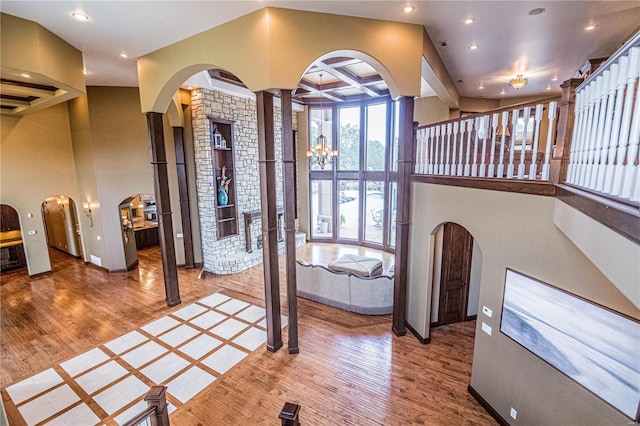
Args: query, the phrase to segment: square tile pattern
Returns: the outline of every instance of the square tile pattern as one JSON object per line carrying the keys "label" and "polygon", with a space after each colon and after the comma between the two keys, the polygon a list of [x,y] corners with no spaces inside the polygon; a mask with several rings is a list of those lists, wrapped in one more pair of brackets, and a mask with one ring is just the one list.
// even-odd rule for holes
{"label": "square tile pattern", "polygon": [[[169,404],[171,413],[206,388],[266,342],[265,309],[219,293],[215,293],[162,317],[126,334],[6,388],[8,394],[27,424],[73,425],[103,424],[108,419],[121,425],[146,408],[143,398],[152,385],[165,385],[169,396],[177,405]],[[91,407],[90,399],[110,416],[102,419]],[[73,389],[82,389],[88,396],[80,395]],[[283,316],[283,327],[288,323]]]}

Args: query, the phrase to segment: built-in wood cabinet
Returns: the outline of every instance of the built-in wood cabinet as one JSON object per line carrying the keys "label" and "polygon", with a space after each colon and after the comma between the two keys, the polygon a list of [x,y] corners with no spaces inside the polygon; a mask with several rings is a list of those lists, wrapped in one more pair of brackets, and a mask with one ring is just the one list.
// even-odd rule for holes
{"label": "built-in wood cabinet", "polygon": [[[236,197],[235,182],[234,139],[234,121],[209,117],[210,127],[213,172],[215,181],[215,213],[218,239],[229,237],[238,234],[238,223]],[[224,174],[229,180],[226,186],[227,190],[227,204],[222,203],[219,195],[223,181],[222,177],[223,173],[224,168]]]}
{"label": "built-in wood cabinet", "polygon": [[159,245],[159,235],[157,225],[152,227],[147,227],[140,229],[135,230],[136,247],[138,250],[150,247]]}
{"label": "built-in wood cabinet", "polygon": [[18,214],[15,209],[8,205],[2,204],[0,207],[0,223],[1,231],[4,232],[5,231],[20,230],[20,226]]}

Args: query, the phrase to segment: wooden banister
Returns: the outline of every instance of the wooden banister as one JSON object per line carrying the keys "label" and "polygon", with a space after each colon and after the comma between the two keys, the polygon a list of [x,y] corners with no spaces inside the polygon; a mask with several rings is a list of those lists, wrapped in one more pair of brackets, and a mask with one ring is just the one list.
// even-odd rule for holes
{"label": "wooden banister", "polygon": [[150,390],[146,395],[144,399],[148,404],[148,408],[143,411],[122,425],[125,426],[136,426],[138,425],[147,419],[149,419],[152,426],[170,426],[166,396],[166,386],[152,386]]}

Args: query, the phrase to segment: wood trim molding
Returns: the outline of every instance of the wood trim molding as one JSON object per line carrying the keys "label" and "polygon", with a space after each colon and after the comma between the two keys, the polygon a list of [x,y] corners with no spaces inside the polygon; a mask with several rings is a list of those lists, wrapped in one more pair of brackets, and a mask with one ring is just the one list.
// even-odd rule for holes
{"label": "wood trim molding", "polygon": [[469,177],[449,176],[418,175],[413,174],[410,179],[415,182],[444,185],[473,188],[476,189],[483,189],[507,192],[513,192],[544,196],[556,196],[556,187],[554,184],[547,182],[523,180],[510,180]]}
{"label": "wood trim molding", "polygon": [[509,426],[509,423],[489,404],[470,384],[468,387],[468,391],[476,400],[482,407],[486,409],[489,414],[502,426]]}
{"label": "wood trim molding", "polygon": [[618,202],[606,197],[601,196],[567,185],[557,185],[557,198],[562,201],[597,221],[617,233],[639,245],[640,243],[640,207]]}
{"label": "wood trim molding", "polygon": [[429,344],[430,342],[430,337],[425,338],[420,335],[408,322],[405,322],[405,326],[407,330],[408,330],[424,345]]}

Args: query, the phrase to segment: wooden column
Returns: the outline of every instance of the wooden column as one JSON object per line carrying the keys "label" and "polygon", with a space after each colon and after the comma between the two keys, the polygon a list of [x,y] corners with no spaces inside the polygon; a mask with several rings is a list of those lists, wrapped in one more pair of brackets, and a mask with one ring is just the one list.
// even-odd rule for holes
{"label": "wooden column", "polygon": [[296,209],[295,188],[296,171],[295,166],[295,144],[293,136],[293,124],[291,94],[291,90],[281,90],[282,134],[282,141],[284,188],[285,230],[286,260],[287,296],[288,318],[288,348],[290,354],[299,353],[298,340],[297,301],[296,256],[295,237],[295,213]]}
{"label": "wooden column", "polygon": [[188,181],[185,157],[186,157],[183,134],[184,132],[184,127],[173,127],[178,185],[180,208],[182,223],[183,240],[185,257],[185,268],[194,268],[195,266],[192,235],[189,199]]}
{"label": "wooden column", "polygon": [[275,353],[283,344],[282,340],[279,283],[278,247],[277,234],[276,183],[274,125],[273,94],[264,91],[256,92],[258,132],[258,142],[261,202],[263,248],[263,261],[266,313],[267,343],[267,350]]}
{"label": "wooden column", "polygon": [[398,156],[397,192],[396,234],[393,317],[392,330],[398,337],[406,334],[406,301],[408,266],[408,251],[409,247],[411,184],[410,177],[413,171],[414,157],[414,140],[415,130],[413,122],[414,102],[413,97],[402,97],[399,101],[399,133]]}
{"label": "wooden column", "polygon": [[167,305],[171,307],[181,303],[179,291],[173,234],[173,228],[171,218],[171,207],[170,203],[165,144],[163,129],[163,114],[154,112],[146,113],[154,179],[154,184],[158,221],[159,240],[162,257],[163,272]]}
{"label": "wooden column", "polygon": [[550,182],[557,184],[561,183],[565,181],[569,159],[572,139],[575,114],[575,89],[585,80],[579,79],[568,79],[561,86],[563,90],[560,101],[558,105],[558,120],[556,128],[555,151],[550,163]]}

